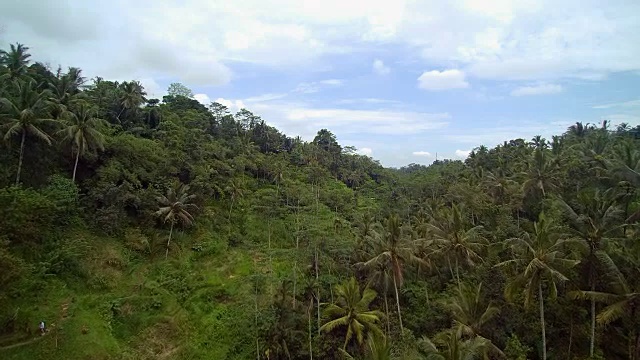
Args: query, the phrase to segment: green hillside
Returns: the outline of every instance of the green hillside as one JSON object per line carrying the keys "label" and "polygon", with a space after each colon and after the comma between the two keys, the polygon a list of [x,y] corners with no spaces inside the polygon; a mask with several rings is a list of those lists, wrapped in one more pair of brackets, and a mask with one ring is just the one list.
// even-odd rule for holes
{"label": "green hillside", "polygon": [[[509,140],[494,148],[477,147],[465,161],[437,161],[428,167],[414,164],[392,170],[340,143],[329,130],[321,128],[312,142],[286,136],[247,109],[234,114],[218,102],[205,106],[190,97],[186,88],[174,83],[163,100],[146,98],[145,89],[136,81],[118,83],[101,78],[85,79],[80,68],[51,69],[31,58],[27,46],[16,44],[0,54],[0,276],[0,359],[507,359],[640,359],[640,241],[638,237],[640,169],[639,129],[623,124],[576,124],[549,141],[539,137]],[[44,321],[48,330],[41,336],[39,321]]]}

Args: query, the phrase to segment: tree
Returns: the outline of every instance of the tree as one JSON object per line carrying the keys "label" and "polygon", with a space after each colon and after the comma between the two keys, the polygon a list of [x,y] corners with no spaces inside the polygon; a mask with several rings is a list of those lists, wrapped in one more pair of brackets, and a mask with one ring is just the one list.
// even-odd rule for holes
{"label": "tree", "polygon": [[513,259],[502,262],[495,266],[514,266],[518,271],[515,276],[505,287],[505,295],[511,302],[518,292],[522,290],[524,294],[524,302],[525,308],[530,306],[533,300],[537,296],[539,302],[540,320],[542,340],[542,359],[546,360],[546,337],[544,317],[544,307],[543,286],[545,282],[551,293],[552,300],[556,298],[558,292],[557,285],[569,280],[563,272],[579,263],[579,261],[567,258],[563,248],[566,242],[562,237],[562,228],[546,218],[545,214],[541,213],[538,221],[534,223],[534,230],[530,233],[526,233],[521,237],[507,240],[507,244],[511,245]]}
{"label": "tree", "polygon": [[607,325],[622,318],[631,330],[628,336],[629,350],[628,354],[630,360],[640,360],[640,323],[640,289],[633,289],[629,284],[623,275],[618,269],[614,262],[609,259],[603,264],[608,270],[607,273],[610,280],[609,284],[612,289],[612,292],[584,291],[575,291],[568,294],[575,299],[587,299],[608,304],[597,316],[597,322],[603,325]]}
{"label": "tree", "polygon": [[104,136],[101,132],[101,127],[107,127],[107,121],[97,118],[97,111],[84,101],[80,101],[72,111],[65,113],[65,128],[60,131],[64,136],[64,140],[72,142],[72,145],[75,149],[76,156],[74,166],[72,179],[75,182],[78,163],[81,156],[84,156],[87,151],[95,149],[104,150]]}
{"label": "tree", "polygon": [[51,145],[51,138],[42,127],[47,123],[57,123],[51,118],[50,111],[50,105],[48,101],[49,95],[48,91],[39,92],[35,91],[33,81],[17,83],[18,97],[13,101],[7,98],[0,98],[0,104],[2,107],[2,113],[1,117],[7,122],[1,127],[6,130],[3,140],[8,141],[13,137],[17,135],[21,137],[19,161],[16,176],[15,185],[19,184],[22,167],[25,144],[28,135]]}
{"label": "tree", "polygon": [[[0,50],[0,65],[4,65],[6,67],[6,71],[4,74],[0,74],[0,83],[7,81],[14,81],[27,76],[30,54],[28,53],[29,47],[19,43],[10,45],[10,51]],[[29,78],[24,80],[30,80]]]}
{"label": "tree", "polygon": [[196,196],[188,194],[189,186],[181,183],[176,183],[173,188],[169,189],[166,195],[161,196],[156,199],[160,205],[160,207],[156,214],[162,218],[164,223],[170,222],[171,226],[169,237],[167,243],[165,258],[167,258],[174,225],[179,222],[184,226],[188,226],[192,224],[194,219],[188,209],[197,209],[197,206],[191,202]]}
{"label": "tree", "polygon": [[366,269],[373,269],[378,267],[383,264],[391,270],[395,293],[399,322],[402,333],[403,328],[398,288],[402,286],[404,280],[403,273],[403,267],[406,262],[418,262],[419,260],[414,254],[414,245],[411,237],[403,233],[398,215],[393,214],[387,218],[385,231],[380,235],[373,239],[374,243],[373,246],[374,252],[372,258],[362,264]]}
{"label": "tree", "polygon": [[362,345],[364,340],[365,333],[371,333],[377,336],[383,336],[379,324],[384,315],[379,310],[369,310],[369,306],[376,296],[376,292],[370,288],[366,288],[361,292],[358,284],[355,278],[351,277],[349,280],[336,286],[336,292],[337,298],[336,303],[330,304],[325,309],[323,313],[330,320],[320,327],[320,331],[330,332],[339,327],[347,327],[343,349],[345,350],[350,340],[355,336],[358,344]]}
{"label": "tree", "polygon": [[[613,193],[616,189],[610,189],[604,192],[597,189],[593,191],[584,191],[578,195],[578,204],[572,207],[563,200],[559,198],[558,203],[568,220],[572,230],[573,235],[580,239],[587,250],[584,261],[588,269],[588,283],[591,291],[595,292],[598,275],[597,270],[600,264],[610,261],[609,256],[603,248],[612,237],[613,233],[621,228],[623,211],[616,203],[616,197]],[[591,310],[590,356],[594,355],[596,316],[595,299],[591,298]]]}
{"label": "tree", "polygon": [[195,96],[194,95],[191,89],[180,83],[171,83],[168,88],[167,90],[167,94],[171,96],[183,96],[188,98],[192,98]]}
{"label": "tree", "polygon": [[547,192],[556,188],[558,183],[558,179],[556,174],[557,170],[555,165],[548,157],[548,152],[540,148],[536,147],[530,160],[527,164],[527,170],[522,175],[524,176],[525,180],[522,186],[524,194],[532,193],[539,190],[543,198],[546,198]]}
{"label": "tree", "polygon": [[418,346],[420,351],[426,360],[469,360],[480,359],[485,352],[488,346],[486,339],[477,337],[467,340],[463,340],[453,331],[445,331],[436,335],[433,341],[426,337],[424,337],[418,340]]}
{"label": "tree", "polygon": [[129,110],[136,109],[146,102],[146,98],[145,97],[146,93],[143,87],[140,82],[136,81],[132,81],[128,82],[121,83],[121,88],[123,92],[120,98],[120,102],[121,110],[117,117],[118,121],[121,121],[120,116],[125,110]]}
{"label": "tree", "polygon": [[483,261],[481,254],[482,250],[486,247],[487,243],[486,239],[480,233],[482,226],[475,226],[468,228],[463,219],[459,207],[455,204],[450,208],[443,208],[436,221],[437,224],[431,224],[430,229],[430,235],[436,248],[433,253],[443,255],[447,260],[453,277],[454,275],[451,269],[451,260],[454,260],[456,272],[455,277],[460,284],[459,269],[460,262],[471,267],[477,262]]}

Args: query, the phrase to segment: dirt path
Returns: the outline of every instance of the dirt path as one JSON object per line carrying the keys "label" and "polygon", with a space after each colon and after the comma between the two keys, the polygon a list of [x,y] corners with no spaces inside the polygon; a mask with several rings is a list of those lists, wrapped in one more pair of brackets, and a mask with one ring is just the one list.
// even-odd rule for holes
{"label": "dirt path", "polygon": [[[31,339],[27,340],[17,343],[1,347],[0,346],[0,351],[2,351],[34,343],[48,335],[49,335],[49,330],[48,328],[44,335],[37,336]],[[68,316],[68,312],[69,300],[65,300],[61,305],[61,309],[60,314],[58,319],[58,323],[53,330],[57,330],[60,325]]]}
{"label": "dirt path", "polygon": [[0,351],[2,351],[18,347],[33,343],[43,338],[45,336],[38,336],[28,340],[14,344],[2,347],[0,347]]}

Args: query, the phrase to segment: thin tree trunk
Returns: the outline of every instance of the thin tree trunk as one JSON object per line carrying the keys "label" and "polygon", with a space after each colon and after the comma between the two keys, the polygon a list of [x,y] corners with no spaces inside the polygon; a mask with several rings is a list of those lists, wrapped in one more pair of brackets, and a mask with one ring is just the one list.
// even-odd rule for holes
{"label": "thin tree trunk", "polygon": [[544,314],[544,308],[543,299],[542,284],[543,283],[539,282],[538,287],[539,296],[540,318],[541,325],[542,343],[542,360],[546,360],[547,359],[546,354],[546,335],[545,331]]}
{"label": "thin tree trunk", "polygon": [[388,299],[387,290],[385,287],[384,301],[385,305],[386,321],[386,333],[387,337],[389,337],[390,331],[390,323],[389,316]]}
{"label": "thin tree trunk", "polygon": [[310,305],[307,310],[308,314],[308,332],[309,348],[310,360],[313,360],[313,350],[312,341],[311,320],[311,314],[313,306],[313,297],[311,297],[310,300]]}
{"label": "thin tree trunk", "polygon": [[174,226],[174,221],[171,222],[171,227],[169,236],[166,248],[165,259],[169,258],[168,257],[168,254],[170,242],[172,237],[172,233]]}
{"label": "thin tree trunk", "polygon": [[297,308],[296,307],[296,298],[297,280],[297,275],[296,271],[297,265],[297,259],[294,263],[293,274],[293,309]]}
{"label": "thin tree trunk", "polygon": [[318,260],[317,245],[315,248],[315,266],[317,294],[316,298],[317,302],[317,317],[318,335],[320,335],[320,286],[318,278],[319,278],[318,264]]}
{"label": "thin tree trunk", "polygon": [[572,312],[570,323],[570,332],[569,337],[568,352],[567,359],[571,359],[572,342],[573,334],[573,314]]}
{"label": "thin tree trunk", "polygon": [[393,277],[395,293],[397,307],[399,320],[400,330],[401,328],[401,334],[403,334],[403,325],[402,321],[401,312],[399,301],[398,289],[395,274],[393,274],[392,277]]}
{"label": "thin tree trunk", "polygon": [[256,356],[257,360],[261,359],[260,358],[259,346],[258,331],[258,287],[256,283],[255,288],[255,319],[256,339]]}
{"label": "thin tree trunk", "polygon": [[17,171],[15,184],[16,186],[19,184],[20,180],[20,175],[23,161],[24,143],[25,145],[26,132],[24,129],[22,132],[22,136],[20,150],[18,167]]}
{"label": "thin tree trunk", "polygon": [[76,173],[79,160],[80,152],[80,147],[77,152],[75,161],[73,173],[72,180],[75,184]]}
{"label": "thin tree trunk", "polygon": [[[590,345],[590,357],[593,357],[594,353],[595,336],[596,316],[596,307],[595,300],[593,297],[591,300],[591,324]],[[595,290],[595,282],[592,278],[591,291],[594,292]]]}
{"label": "thin tree trunk", "polygon": [[455,262],[456,270],[456,279],[457,277],[458,286],[460,286],[459,267],[458,260],[458,259],[457,257]]}

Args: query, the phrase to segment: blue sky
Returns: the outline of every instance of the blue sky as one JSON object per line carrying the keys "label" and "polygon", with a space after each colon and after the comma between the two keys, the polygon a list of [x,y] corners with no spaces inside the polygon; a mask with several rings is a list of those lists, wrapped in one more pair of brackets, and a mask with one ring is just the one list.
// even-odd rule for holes
{"label": "blue sky", "polygon": [[482,145],[493,146],[505,140],[561,133],[575,121],[598,123],[607,118],[616,123],[640,124],[640,2],[634,1],[471,0],[437,1],[329,0],[141,1],[24,0],[17,2],[0,2],[0,42],[5,49],[9,43],[22,42],[31,47],[34,59],[62,66],[80,66],[88,77],[97,75],[116,80],[140,80],[152,96],[161,98],[170,82],[181,82],[191,88],[201,102],[219,101],[235,111],[244,106],[292,137],[298,135],[309,141],[321,127],[333,131],[342,145],[352,145],[388,166],[400,166],[412,163],[428,164],[437,158],[464,158],[470,149]]}

